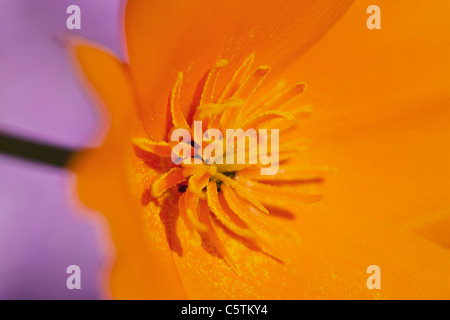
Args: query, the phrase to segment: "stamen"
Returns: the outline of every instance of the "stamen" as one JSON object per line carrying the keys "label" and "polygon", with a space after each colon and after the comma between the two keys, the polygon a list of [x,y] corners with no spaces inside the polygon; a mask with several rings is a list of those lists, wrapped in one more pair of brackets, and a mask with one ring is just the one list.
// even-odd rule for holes
{"label": "stamen", "polygon": [[222,103],[225,100],[232,97],[243,81],[243,80],[249,71],[253,63],[255,58],[255,54],[253,52],[242,64],[233,75],[231,79],[228,83],[223,91],[217,100],[218,103]]}
{"label": "stamen", "polygon": [[223,184],[222,189],[226,201],[232,210],[245,222],[252,228],[258,231],[271,236],[279,235],[279,232],[266,224],[248,209],[244,201],[248,201],[238,197],[235,191],[231,188]]}
{"label": "stamen", "polygon": [[205,199],[205,194],[203,193],[203,189],[207,186],[210,179],[210,175],[209,172],[206,172],[202,174],[198,173],[191,176],[188,182],[188,191],[192,192],[196,195],[201,199]]}
{"label": "stamen", "polygon": [[285,110],[288,105],[296,99],[304,92],[306,88],[306,84],[302,83],[297,83],[279,94],[274,96],[273,98],[265,102],[262,106],[258,107],[259,110],[267,110],[272,109]]}
{"label": "stamen", "polygon": [[221,205],[219,201],[219,196],[218,194],[216,181],[211,180],[207,187],[207,198],[208,204],[211,210],[215,215],[219,221],[223,223],[228,229],[236,234],[236,235],[244,237],[252,240],[255,236],[249,229],[245,229],[236,225],[236,224],[225,211]]}
{"label": "stamen", "polygon": [[237,91],[234,96],[240,98],[244,100],[248,100],[253,93],[257,90],[270,70],[270,66],[261,66],[256,69],[256,70],[241,86]]}
{"label": "stamen", "polygon": [[219,104],[213,103],[202,105],[197,108],[197,110],[195,118],[197,120],[202,120],[210,117],[219,115],[223,113],[226,109],[231,108],[240,108],[244,106],[245,102],[245,100],[238,98],[234,98],[229,100],[228,99],[225,103]]}
{"label": "stamen", "polygon": [[243,123],[240,127],[244,130],[246,130],[250,128],[257,128],[264,123],[271,120],[278,118],[283,118],[287,120],[291,120],[291,121],[295,120],[294,116],[291,113],[283,111],[273,110],[275,111],[269,111],[262,113],[259,114],[244,124]]}
{"label": "stamen", "polygon": [[180,214],[184,219],[187,225],[189,225],[196,229],[200,232],[206,232],[209,228],[196,217],[197,210],[199,201],[199,199],[194,193],[190,192],[185,192],[181,197],[179,204],[180,210]]}
{"label": "stamen", "polygon": [[228,60],[222,59],[220,59],[216,64],[214,68],[210,70],[207,79],[205,83],[204,88],[200,102],[200,106],[211,103],[214,99],[214,93],[216,85],[217,79],[219,75],[220,70],[228,64]]}
{"label": "stamen", "polygon": [[[275,119],[270,121],[264,125],[260,126],[260,128],[268,129],[272,129],[274,128],[279,129],[279,132],[282,133],[296,126],[297,122],[291,122],[293,121],[287,122],[283,119]],[[312,107],[309,105],[304,106],[300,107],[290,110],[290,113],[294,116],[296,120],[301,120],[299,119],[305,118],[311,115],[312,111]]]}
{"label": "stamen", "polygon": [[233,188],[237,191],[250,202],[258,208],[258,209],[267,214],[269,213],[267,209],[257,200],[249,193],[247,189],[239,184],[233,179],[225,175],[220,173],[216,173],[215,177],[227,185]]}
{"label": "stamen", "polygon": [[289,206],[289,204],[301,202],[305,203],[316,202],[322,199],[324,197],[320,194],[316,194],[306,191],[293,189],[291,188],[282,188],[260,183],[243,177],[237,176],[236,179],[240,183],[245,186],[248,192],[255,196],[259,200],[264,203],[268,204],[272,206],[279,206],[284,207]]}
{"label": "stamen", "polygon": [[278,171],[276,175],[260,175],[260,170],[252,168],[246,169],[239,172],[239,176],[259,181],[301,181],[318,180],[323,178],[327,174],[335,172],[336,171],[327,166],[306,168],[299,168],[298,166],[292,165],[288,166],[286,165],[284,166],[280,166]]}
{"label": "stamen", "polygon": [[199,204],[199,212],[198,210],[200,222],[206,226],[206,232],[205,232],[209,239],[216,248],[224,260],[232,269],[236,274],[240,274],[233,260],[224,246],[218,237],[211,222],[210,211],[209,207],[207,202],[203,200]]}
{"label": "stamen", "polygon": [[172,119],[174,127],[179,128],[190,130],[190,128],[182,112],[180,100],[180,90],[183,79],[183,74],[184,73],[180,72],[175,83],[174,87],[172,89],[170,97],[170,102]]}
{"label": "stamen", "polygon": [[133,137],[132,142],[135,146],[144,151],[152,153],[158,155],[162,157],[170,157],[172,153],[172,148],[170,144],[166,142],[154,142],[144,138],[134,138]]}
{"label": "stamen", "polygon": [[157,198],[161,196],[165,191],[174,186],[185,180],[186,180],[186,178],[183,174],[183,168],[177,168],[177,167],[171,169],[154,182],[152,186],[151,193],[154,198]]}

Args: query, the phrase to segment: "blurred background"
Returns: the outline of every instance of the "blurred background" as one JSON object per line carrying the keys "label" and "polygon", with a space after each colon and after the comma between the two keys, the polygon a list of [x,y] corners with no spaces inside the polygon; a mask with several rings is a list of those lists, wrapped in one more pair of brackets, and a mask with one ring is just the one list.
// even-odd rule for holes
{"label": "blurred background", "polygon": [[[101,279],[113,254],[111,247],[102,235],[108,232],[105,221],[98,215],[88,214],[88,209],[76,207],[68,196],[67,186],[74,186],[74,176],[62,167],[73,150],[92,146],[100,118],[95,111],[76,78],[68,52],[64,47],[64,37],[75,36],[90,39],[107,47],[121,57],[123,53],[119,23],[122,19],[123,0],[0,0],[0,262],[0,299],[90,299],[109,298]],[[80,6],[82,13],[82,30],[67,30],[67,7],[74,4]],[[81,269],[82,290],[68,290],[66,286],[68,265],[78,265]]]}

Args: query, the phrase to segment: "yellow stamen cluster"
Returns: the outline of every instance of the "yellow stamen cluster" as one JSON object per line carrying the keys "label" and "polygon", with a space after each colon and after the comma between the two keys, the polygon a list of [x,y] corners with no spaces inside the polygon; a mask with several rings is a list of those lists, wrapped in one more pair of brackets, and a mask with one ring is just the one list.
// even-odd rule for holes
{"label": "yellow stamen cluster", "polygon": [[[206,141],[199,142],[194,140],[188,147],[192,149],[192,157],[202,159],[201,163],[187,163],[174,164],[152,184],[151,194],[155,198],[161,197],[164,193],[173,191],[179,194],[179,206],[180,214],[189,229],[205,233],[216,247],[225,261],[234,268],[231,257],[218,239],[212,217],[216,219],[233,233],[254,243],[262,250],[276,256],[262,239],[266,236],[279,234],[281,230],[276,230],[259,218],[261,214],[265,215],[270,213],[263,204],[279,204],[290,201],[312,202],[320,200],[322,196],[305,191],[282,188],[264,183],[257,170],[265,164],[221,164],[211,163],[210,159],[204,157],[202,151],[212,142]],[[223,88],[219,91],[216,85],[221,69],[228,65],[228,61],[222,59],[210,70],[205,83],[199,104],[194,113],[193,122],[197,120],[204,123],[205,129],[212,128],[230,129],[235,128],[278,128],[281,134],[289,130],[295,125],[294,118],[299,118],[309,115],[312,110],[308,107],[292,107],[291,102],[303,92],[305,85],[299,84],[283,89],[277,87],[248,103],[262,83],[271,68],[262,65],[251,72],[251,67],[255,57],[252,53],[242,64]],[[186,120],[181,110],[180,91],[183,81],[183,74],[179,73],[170,95],[170,101],[173,129],[183,128],[192,133],[195,127]],[[132,143],[140,149],[167,159],[173,155],[173,142],[155,142],[145,138],[135,138]],[[280,164],[309,145],[307,139],[285,141],[280,144]],[[325,168],[305,168],[295,171],[281,167],[280,181],[300,181],[310,173],[321,174]],[[266,181],[277,181],[278,176],[269,176]],[[290,177],[286,179],[286,173],[290,170]],[[223,153],[227,154],[228,150],[224,149]]]}

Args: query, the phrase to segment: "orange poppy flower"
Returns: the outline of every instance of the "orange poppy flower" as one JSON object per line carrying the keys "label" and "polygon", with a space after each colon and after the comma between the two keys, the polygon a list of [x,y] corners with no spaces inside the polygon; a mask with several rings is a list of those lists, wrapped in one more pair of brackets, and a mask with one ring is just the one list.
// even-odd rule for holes
{"label": "orange poppy flower", "polygon": [[[127,3],[125,25],[129,63],[122,62],[104,50],[85,44],[75,45],[78,61],[101,106],[106,106],[110,126],[99,148],[79,153],[71,165],[78,176],[78,192],[82,202],[107,216],[117,256],[110,278],[110,288],[115,298],[269,299],[345,299],[450,298],[450,204],[448,194],[450,177],[448,143],[450,136],[449,124],[450,72],[447,12],[450,6],[447,1],[430,1],[425,5],[380,0],[377,4],[382,8],[382,30],[367,30],[366,25],[368,1],[258,1],[163,1],[131,0]],[[285,156],[276,175],[262,177],[256,167],[222,167],[207,164],[208,158],[196,166],[175,165],[169,160],[172,153],[169,135],[175,127],[190,130],[194,119],[202,119],[210,127],[247,125],[253,128],[280,128],[280,157]],[[378,265],[381,271],[381,290],[369,290],[366,284],[369,265]],[[323,186],[316,183],[323,175],[323,163],[338,170]],[[293,126],[283,121],[308,114],[313,105],[314,116]],[[309,88],[303,95],[299,81],[307,82]],[[302,203],[319,200],[318,190],[325,194],[325,198],[313,204]],[[306,138],[311,138],[314,146],[306,151]],[[192,143],[194,149],[205,147]]]}

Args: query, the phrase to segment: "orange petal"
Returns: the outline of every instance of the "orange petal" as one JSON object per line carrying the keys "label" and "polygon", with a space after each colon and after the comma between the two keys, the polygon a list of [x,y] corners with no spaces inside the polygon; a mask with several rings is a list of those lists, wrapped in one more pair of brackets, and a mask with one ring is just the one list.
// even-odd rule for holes
{"label": "orange petal", "polygon": [[[381,0],[382,15],[396,18],[382,20],[383,29],[372,31],[365,29],[365,10],[370,3],[364,1],[358,2],[315,49],[303,57],[300,67],[292,69],[291,80],[298,80],[298,74],[310,85],[308,100],[315,106],[318,114],[302,134],[311,132],[316,144],[312,154],[315,160],[333,159],[329,164],[338,167],[340,173],[327,183],[327,200],[308,206],[293,205],[297,219],[284,221],[284,225],[291,226],[302,236],[303,243],[299,246],[276,242],[279,251],[285,253],[289,259],[282,266],[232,240],[228,240],[227,248],[231,247],[236,264],[242,269],[242,276],[237,279],[218,261],[199,249],[194,256],[196,263],[180,259],[176,263],[182,271],[181,275],[191,298],[242,298],[291,299],[298,298],[361,299],[448,298],[450,294],[450,254],[442,239],[423,236],[397,226],[408,219],[448,215],[448,198],[445,193],[449,188],[449,153],[444,151],[449,141],[448,84],[448,22],[446,18],[449,4],[443,1],[430,1],[425,5],[418,2],[406,6],[399,1],[387,1]],[[382,290],[368,290],[366,268],[374,263],[381,267]],[[410,28],[412,19],[417,28]],[[442,224],[442,233],[449,224]]]}
{"label": "orange petal", "polygon": [[127,68],[111,55],[101,50],[82,45],[76,48],[76,54],[83,73],[96,92],[92,97],[101,98],[100,106],[107,106],[111,121],[110,129],[102,146],[97,149],[76,154],[69,167],[77,174],[78,195],[83,203],[105,215],[114,244],[115,254],[115,261],[111,274],[110,284],[104,286],[110,289],[115,298],[126,299],[184,298],[184,291],[177,277],[177,273],[167,246],[163,249],[150,240],[139,199],[131,192],[127,182],[130,178],[125,170],[134,154],[131,145],[131,138],[135,135],[131,130],[137,118],[134,112],[135,101]]}
{"label": "orange petal", "polygon": [[229,60],[230,64],[223,70],[224,75],[217,83],[217,88],[223,88],[233,72],[252,52],[256,54],[256,65],[268,64],[277,72],[296,59],[321,38],[342,15],[353,1],[349,0],[328,0],[326,8],[319,2],[311,0],[278,3],[271,0],[251,0],[244,3],[240,0],[233,0],[214,2],[204,0],[184,1],[173,2],[169,1],[158,2],[143,0],[130,0],[127,4],[125,20],[126,35],[131,71],[138,91],[140,116],[155,141],[160,141],[165,137],[168,128],[167,113],[167,94],[175,80],[178,72],[190,70],[184,81],[181,101],[185,115],[190,115],[191,103],[199,81],[219,57]]}
{"label": "orange petal", "polygon": [[[406,7],[397,1],[382,0],[376,3],[382,10],[382,30],[370,30],[358,27],[363,23],[361,13],[367,9],[368,3],[356,1],[346,14],[318,44],[285,73],[288,80],[298,79],[299,71],[310,89],[302,96],[302,101],[314,106],[314,114],[300,130],[315,142],[310,155],[311,162],[329,164],[340,172],[328,181],[326,195],[346,192],[355,204],[365,208],[369,202],[373,209],[365,212],[401,224],[425,218],[439,212],[448,212],[449,202],[446,192],[450,187],[450,154],[447,150],[450,136],[450,113],[448,108],[450,97],[450,41],[448,37],[450,30],[447,14],[450,10],[450,2],[431,0],[425,6],[419,3],[410,4]],[[413,19],[415,28],[405,28]],[[346,196],[341,201],[350,201]],[[330,49],[335,53],[330,56]]]}

